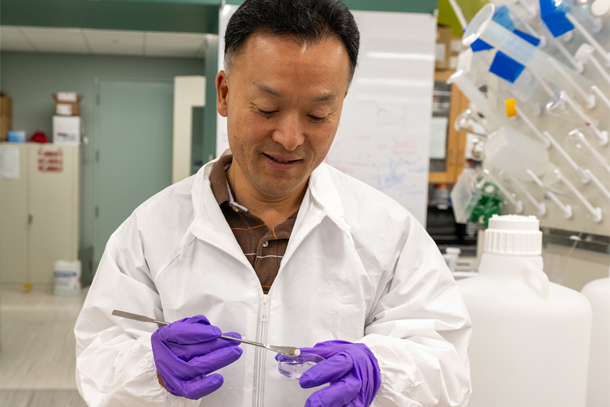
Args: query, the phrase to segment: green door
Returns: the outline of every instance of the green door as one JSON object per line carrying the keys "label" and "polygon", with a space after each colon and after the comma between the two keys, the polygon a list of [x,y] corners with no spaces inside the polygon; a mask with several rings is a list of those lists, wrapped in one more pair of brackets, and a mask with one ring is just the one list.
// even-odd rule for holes
{"label": "green door", "polygon": [[173,80],[162,81],[101,79],[97,81],[96,144],[97,148],[96,161],[96,175],[95,264],[96,268],[109,237],[124,220],[144,201],[171,184],[172,179],[173,119]]}

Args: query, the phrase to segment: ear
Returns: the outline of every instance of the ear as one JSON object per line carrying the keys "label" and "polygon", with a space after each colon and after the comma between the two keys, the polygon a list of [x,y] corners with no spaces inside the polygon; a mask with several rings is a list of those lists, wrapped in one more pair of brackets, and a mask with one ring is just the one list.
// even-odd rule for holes
{"label": "ear", "polygon": [[228,110],[228,95],[229,91],[228,86],[228,78],[225,72],[222,70],[217,74],[215,82],[217,93],[217,110],[220,115],[227,118]]}

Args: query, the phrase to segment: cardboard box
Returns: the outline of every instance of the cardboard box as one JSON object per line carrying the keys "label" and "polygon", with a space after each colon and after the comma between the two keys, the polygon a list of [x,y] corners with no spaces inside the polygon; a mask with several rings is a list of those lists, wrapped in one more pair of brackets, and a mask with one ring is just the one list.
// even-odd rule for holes
{"label": "cardboard box", "polygon": [[7,134],[9,130],[12,130],[12,101],[10,97],[3,92],[0,92],[0,141],[7,141]]}
{"label": "cardboard box", "polygon": [[83,97],[75,92],[59,92],[53,95],[56,105],[55,114],[61,116],[79,116],[79,104]]}
{"label": "cardboard box", "polygon": [[53,116],[53,144],[80,144],[81,128],[81,121],[79,116],[57,116]]}
{"label": "cardboard box", "polygon": [[437,28],[437,34],[435,52],[435,70],[445,70],[449,68],[450,59],[451,53],[451,42],[453,38],[452,31],[450,27],[442,26],[438,25]]}
{"label": "cardboard box", "polygon": [[457,70],[457,65],[458,57],[461,51],[466,48],[462,42],[462,36],[452,36],[451,45],[449,67],[450,70]]}

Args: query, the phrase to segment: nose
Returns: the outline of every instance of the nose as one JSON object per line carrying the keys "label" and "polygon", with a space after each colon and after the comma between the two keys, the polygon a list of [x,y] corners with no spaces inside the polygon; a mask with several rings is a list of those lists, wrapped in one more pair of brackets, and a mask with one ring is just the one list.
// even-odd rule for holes
{"label": "nose", "polygon": [[298,114],[294,113],[285,113],[278,121],[278,126],[273,132],[272,139],[283,146],[286,151],[293,151],[298,147],[304,143],[303,125]]}

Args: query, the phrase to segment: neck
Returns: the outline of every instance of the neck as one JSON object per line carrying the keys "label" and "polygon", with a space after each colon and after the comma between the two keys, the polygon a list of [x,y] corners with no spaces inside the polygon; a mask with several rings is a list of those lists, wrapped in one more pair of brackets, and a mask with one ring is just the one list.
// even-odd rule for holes
{"label": "neck", "polygon": [[299,209],[307,188],[307,181],[296,190],[287,195],[278,197],[273,197],[262,195],[257,191],[247,182],[240,177],[236,177],[232,165],[227,172],[227,179],[231,188],[235,201],[246,208],[254,215],[262,219],[269,228],[273,228],[282,223],[295,212]]}

